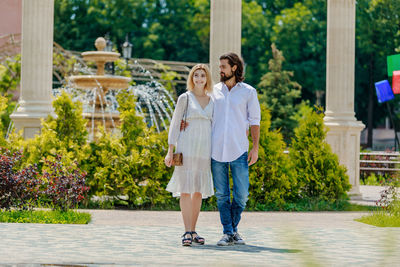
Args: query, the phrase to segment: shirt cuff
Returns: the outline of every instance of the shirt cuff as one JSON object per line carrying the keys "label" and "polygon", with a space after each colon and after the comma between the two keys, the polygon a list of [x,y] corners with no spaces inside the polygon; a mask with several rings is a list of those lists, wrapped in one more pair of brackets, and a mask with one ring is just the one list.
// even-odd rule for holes
{"label": "shirt cuff", "polygon": [[260,126],[260,120],[259,119],[257,120],[250,120],[249,123],[250,126],[256,125]]}

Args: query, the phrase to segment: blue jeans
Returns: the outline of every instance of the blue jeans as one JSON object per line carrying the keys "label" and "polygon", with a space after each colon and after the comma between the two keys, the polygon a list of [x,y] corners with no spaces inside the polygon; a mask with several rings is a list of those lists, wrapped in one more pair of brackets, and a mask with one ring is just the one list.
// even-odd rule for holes
{"label": "blue jeans", "polygon": [[[213,159],[211,161],[211,166],[214,184],[216,191],[217,203],[220,215],[220,219],[223,226],[223,234],[232,234],[237,231],[237,227],[241,218],[241,214],[244,209],[248,199],[249,177],[248,164],[247,160],[248,156],[247,151],[237,159],[231,162],[220,162]],[[229,167],[231,171],[233,183],[233,198],[231,203],[229,175]]]}

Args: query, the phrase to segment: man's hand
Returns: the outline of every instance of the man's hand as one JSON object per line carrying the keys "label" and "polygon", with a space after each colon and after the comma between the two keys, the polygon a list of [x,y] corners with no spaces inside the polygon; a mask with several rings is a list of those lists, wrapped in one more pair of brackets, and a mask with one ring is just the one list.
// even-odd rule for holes
{"label": "man's hand", "polygon": [[250,166],[254,164],[258,159],[258,147],[253,147],[250,151],[248,155],[248,165]]}
{"label": "man's hand", "polygon": [[253,139],[253,147],[249,153],[248,156],[248,165],[250,166],[254,164],[258,159],[259,140],[260,130],[260,126],[258,125],[251,125],[250,127],[252,139]]}
{"label": "man's hand", "polygon": [[188,126],[189,125],[188,122],[186,122],[182,120],[180,126],[180,131],[184,131]]}

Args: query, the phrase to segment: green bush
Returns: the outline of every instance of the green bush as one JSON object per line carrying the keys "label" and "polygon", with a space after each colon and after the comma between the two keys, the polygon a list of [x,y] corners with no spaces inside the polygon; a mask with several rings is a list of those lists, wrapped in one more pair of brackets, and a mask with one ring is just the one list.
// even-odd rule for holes
{"label": "green bush", "polygon": [[171,170],[162,163],[167,150],[167,132],[156,133],[153,129],[148,129],[141,116],[136,115],[134,96],[125,91],[120,93],[118,97],[121,124],[119,128],[121,132],[121,136],[108,134],[102,131],[98,138],[97,142],[91,144],[92,152],[89,160],[91,165],[89,172],[93,174],[89,180],[89,184],[95,193],[99,195],[116,197],[123,200],[127,205],[137,207],[151,207],[154,205],[169,205],[173,200],[171,196],[165,189],[171,175]]}
{"label": "green bush", "polygon": [[53,101],[53,105],[56,118],[49,115],[47,119],[42,122],[41,134],[32,139],[22,142],[26,159],[26,164],[38,164],[39,170],[42,168],[44,159],[55,161],[58,156],[62,154],[62,161],[65,166],[73,166],[75,161],[80,167],[83,161],[89,156],[90,150],[87,140],[86,120],[82,116],[82,106],[80,102],[73,102],[71,96],[64,92],[57,98]]}
{"label": "green bush", "polygon": [[292,142],[289,155],[291,160],[295,167],[297,175],[299,197],[303,199],[317,199],[330,202],[334,202],[347,197],[346,193],[351,187],[348,181],[348,177],[346,173],[346,168],[339,164],[337,155],[332,152],[330,147],[325,141],[327,131],[323,122],[323,113],[319,109],[318,112],[307,112],[304,118],[301,119],[299,127],[295,129],[295,137]]}
{"label": "green bush", "polygon": [[385,175],[376,174],[372,172],[367,178],[365,174],[364,177],[360,175],[360,185],[381,186],[384,185],[385,181],[389,179],[390,175],[384,174]]}
{"label": "green bush", "polygon": [[248,204],[249,208],[262,209],[266,206],[272,206],[278,209],[282,209],[286,201],[293,201],[296,196],[295,188],[297,183],[296,178],[296,172],[294,166],[285,152],[286,145],[280,132],[269,130],[271,122],[271,116],[266,106],[263,104],[261,105],[262,117],[260,128],[260,137],[259,158],[257,163],[250,168],[250,186],[249,190],[250,194]]}

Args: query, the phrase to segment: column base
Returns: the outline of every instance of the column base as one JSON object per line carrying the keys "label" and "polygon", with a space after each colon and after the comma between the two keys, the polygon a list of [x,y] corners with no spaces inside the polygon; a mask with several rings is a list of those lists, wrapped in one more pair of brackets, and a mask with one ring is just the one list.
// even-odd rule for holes
{"label": "column base", "polygon": [[[356,193],[352,193],[352,189],[348,194],[348,195],[350,198],[350,200],[363,200],[363,198],[361,192]],[[358,189],[359,191],[359,188]]]}
{"label": "column base", "polygon": [[348,120],[343,120],[343,117],[339,120],[326,116],[324,122],[328,129],[327,138],[327,143],[331,145],[332,151],[338,155],[340,164],[346,166],[349,178],[349,182],[352,187],[348,193],[348,194],[352,200],[361,199],[362,195],[360,191],[359,174],[360,176],[360,135],[361,131],[365,126],[363,123],[354,119]]}
{"label": "column base", "polygon": [[51,100],[49,104],[49,102],[42,102],[41,105],[36,105],[33,103],[28,103],[20,100],[20,106],[15,112],[10,115],[10,117],[13,121],[16,132],[22,131],[22,136],[26,139],[34,138],[38,133],[39,135],[42,127],[41,122],[42,119],[46,119],[49,114],[55,116],[53,113],[53,109],[51,105]]}

